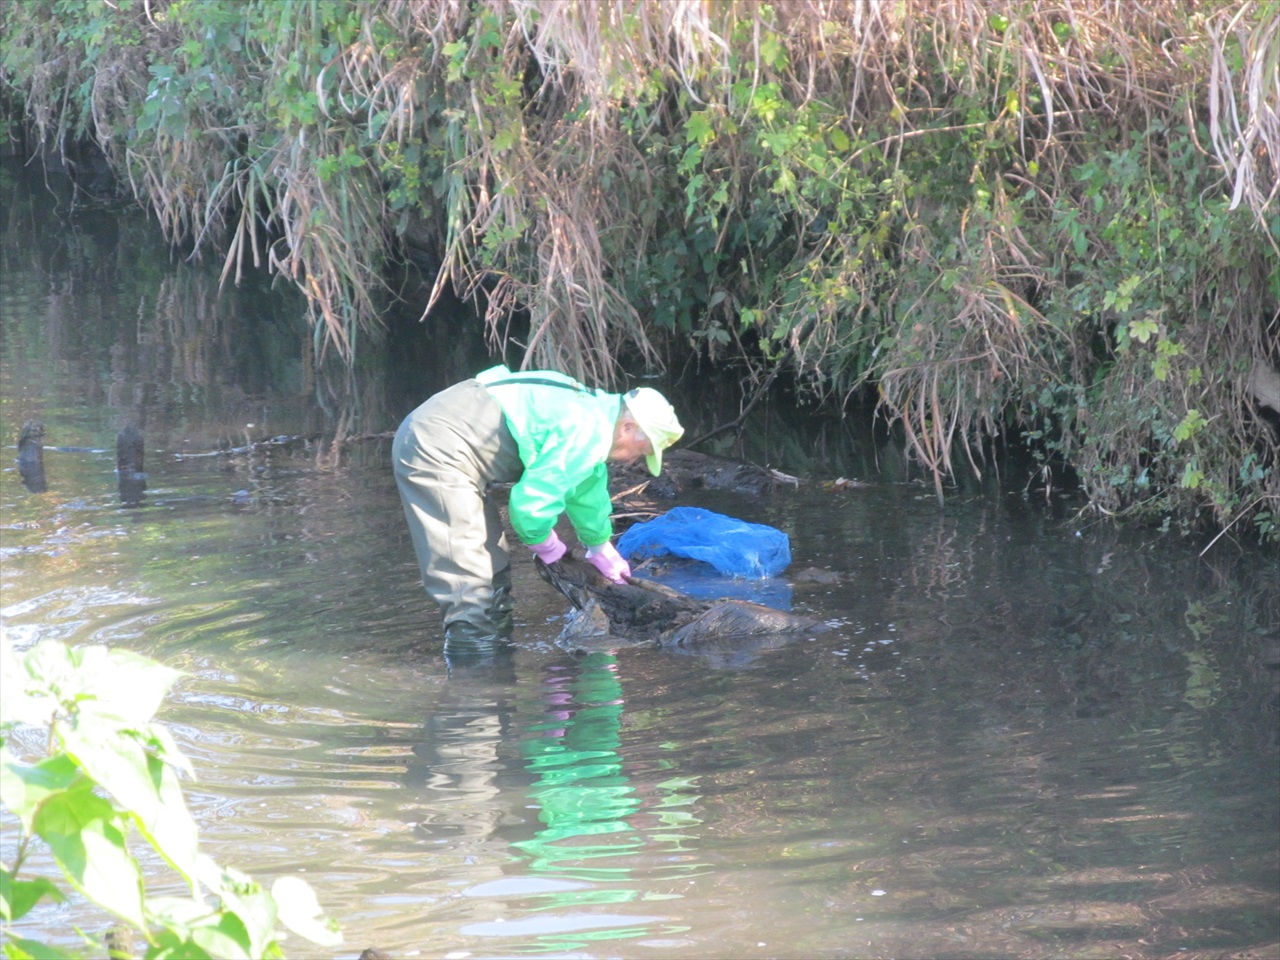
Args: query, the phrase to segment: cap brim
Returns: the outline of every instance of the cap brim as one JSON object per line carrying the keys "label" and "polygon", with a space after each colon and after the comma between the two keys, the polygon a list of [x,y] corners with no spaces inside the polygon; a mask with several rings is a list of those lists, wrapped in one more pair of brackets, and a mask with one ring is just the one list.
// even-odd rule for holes
{"label": "cap brim", "polygon": [[648,469],[652,476],[660,476],[662,465],[662,450],[658,449],[652,454],[645,457]]}

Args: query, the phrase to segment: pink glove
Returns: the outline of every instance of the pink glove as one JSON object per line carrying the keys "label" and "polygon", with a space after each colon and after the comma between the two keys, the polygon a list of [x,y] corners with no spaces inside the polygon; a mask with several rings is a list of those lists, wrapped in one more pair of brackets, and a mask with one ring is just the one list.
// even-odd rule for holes
{"label": "pink glove", "polygon": [[528,545],[534,554],[546,564],[551,565],[563,557],[567,549],[566,545],[561,541],[553,529],[550,535],[543,543]]}
{"label": "pink glove", "polygon": [[598,546],[586,548],[585,557],[601,574],[614,583],[625,583],[624,577],[631,576],[631,570],[627,561],[623,558],[608,540]]}

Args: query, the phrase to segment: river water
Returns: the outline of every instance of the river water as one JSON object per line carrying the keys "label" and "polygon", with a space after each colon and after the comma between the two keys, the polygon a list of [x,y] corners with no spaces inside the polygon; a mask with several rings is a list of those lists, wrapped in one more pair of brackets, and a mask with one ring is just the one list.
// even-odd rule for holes
{"label": "river water", "polygon": [[[1081,513],[1069,497],[1007,481],[953,494],[941,510],[929,488],[905,479],[891,452],[828,424],[755,429],[759,457],[810,482],[763,496],[704,491],[677,500],[778,527],[790,535],[794,573],[814,566],[836,575],[827,583],[787,580],[792,606],[834,627],[736,663],[629,648],[574,654],[554,644],[568,605],[517,555],[515,655],[491,667],[449,674],[437,616],[422,592],[389,467],[387,433],[422,397],[485,359],[484,342],[440,326],[429,349],[368,349],[387,370],[347,396],[307,367],[295,299],[260,282],[216,297],[217,267],[173,259],[141,218],[56,202],[6,170],[2,287],[0,609],[6,641],[24,646],[42,638],[128,648],[185,671],[161,714],[198,771],[187,791],[207,853],[262,880],[301,872],[347,937],[336,951],[288,939],[290,957],[352,957],[373,944],[395,957],[1275,957],[1280,943],[1280,572],[1275,554],[1180,537],[1176,531],[1120,530]],[[35,910],[14,933],[75,947],[75,924],[99,929],[107,920],[76,901]],[[147,436],[146,495],[124,505],[115,474],[115,432],[135,422]],[[30,418],[46,424],[45,489],[35,492],[13,463],[19,427]],[[171,875],[152,865],[153,893],[177,888]],[[4,858],[13,857],[13,819],[4,814]],[[837,475],[863,484],[831,489]]]}

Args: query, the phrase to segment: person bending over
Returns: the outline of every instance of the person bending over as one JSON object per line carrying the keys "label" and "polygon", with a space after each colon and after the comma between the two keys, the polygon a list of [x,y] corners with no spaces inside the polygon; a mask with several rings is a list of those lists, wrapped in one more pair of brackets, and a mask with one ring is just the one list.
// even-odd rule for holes
{"label": "person bending over", "polygon": [[613,545],[607,461],[627,461],[645,455],[650,473],[659,476],[663,452],[684,434],[671,404],[656,389],[638,388],[621,395],[591,389],[554,370],[513,373],[501,364],[437,393],[408,415],[397,429],[392,450],[395,477],[425,588],[443,613],[447,653],[451,647],[492,645],[512,631],[511,566],[504,529],[490,489],[494,483],[512,483],[509,505],[510,523],[519,539],[547,564],[557,562],[567,549],[553,528],[564,513],[586,549],[585,556],[603,575],[618,583],[631,574],[629,566]]}

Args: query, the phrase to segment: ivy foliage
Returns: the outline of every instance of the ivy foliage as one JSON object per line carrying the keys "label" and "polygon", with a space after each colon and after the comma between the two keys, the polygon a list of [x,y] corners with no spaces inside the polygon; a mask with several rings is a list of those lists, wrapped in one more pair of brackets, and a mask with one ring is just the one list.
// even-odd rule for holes
{"label": "ivy foliage", "polygon": [[225,278],[261,264],[294,281],[311,303],[317,347],[350,358],[376,321],[387,262],[424,245],[441,265],[427,310],[446,286],[484,303],[491,336],[503,342],[517,312],[530,318],[520,344],[529,361],[609,384],[626,367],[668,366],[692,357],[733,368],[755,389],[785,370],[822,398],[873,397],[941,492],[960,464],[980,472],[991,440],[1029,444],[1049,469],[1069,468],[1100,512],[1174,518],[1187,528],[1248,522],[1265,538],[1276,537],[1280,497],[1275,420],[1256,384],[1280,368],[1280,218],[1273,201],[1280,175],[1279,0],[1190,5],[1178,0],[1044,0],[805,4],[537,3],[530,0],[123,0],[107,3],[36,0],[5,6],[0,58],[9,95],[46,142],[94,138],[175,240],[225,256]]}

